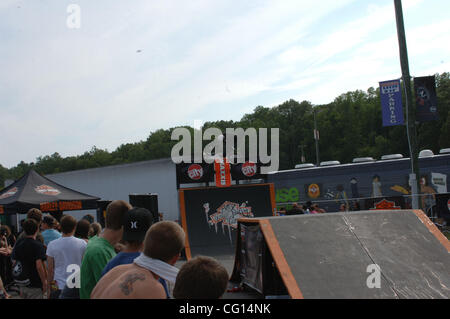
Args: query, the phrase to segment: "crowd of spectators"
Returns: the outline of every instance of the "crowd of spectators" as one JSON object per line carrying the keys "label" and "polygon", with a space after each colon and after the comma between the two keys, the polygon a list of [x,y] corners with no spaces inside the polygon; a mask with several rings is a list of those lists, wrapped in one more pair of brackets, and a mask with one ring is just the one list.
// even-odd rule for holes
{"label": "crowd of spectators", "polygon": [[[0,229],[0,298],[9,299],[13,290],[22,299],[142,299],[155,299],[180,298],[184,299],[207,298],[220,298],[226,291],[228,280],[227,270],[211,257],[200,256],[187,261],[179,270],[175,265],[179,258],[184,247],[185,232],[177,223],[170,221],[161,221],[153,223],[152,214],[145,208],[133,208],[128,202],[117,200],[110,203],[106,210],[104,229],[90,214],[77,221],[72,215],[63,215],[59,221],[48,214],[44,215],[39,209],[30,209],[21,224],[22,231],[16,238],[8,226],[2,225]],[[173,297],[169,289],[169,284],[173,289]]]}
{"label": "crowd of spectators", "polygon": [[[301,205],[297,203],[293,203],[290,207],[290,209],[285,208],[287,207],[282,207],[278,210],[278,214],[281,216],[297,215],[310,214],[320,214],[327,213],[326,209],[321,208],[318,203],[312,203],[311,201],[307,201],[305,204]],[[340,212],[353,211],[360,211],[360,207],[359,202],[355,201],[352,203],[345,203],[341,204],[339,210]]]}

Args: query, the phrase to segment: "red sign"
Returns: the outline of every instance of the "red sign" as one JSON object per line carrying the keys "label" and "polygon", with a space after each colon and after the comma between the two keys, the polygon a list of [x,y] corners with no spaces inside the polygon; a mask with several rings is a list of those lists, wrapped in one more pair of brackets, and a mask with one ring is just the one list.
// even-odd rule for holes
{"label": "red sign", "polygon": [[241,169],[243,174],[248,177],[254,176],[257,172],[257,166],[255,163],[251,162],[245,162],[242,166],[242,168]]}
{"label": "red sign", "polygon": [[76,210],[80,210],[82,209],[82,205],[81,201],[66,201],[62,202],[53,202],[41,203],[40,206],[40,210],[43,211],[47,212],[52,211],[57,211]]}
{"label": "red sign", "polygon": [[215,163],[216,187],[226,187],[231,186],[231,175],[230,164],[225,159],[224,161],[220,160],[216,160]]}
{"label": "red sign", "polygon": [[4,214],[4,209],[2,205],[0,205],[0,215]]}
{"label": "red sign", "polygon": [[58,202],[53,202],[49,203],[41,203],[40,206],[40,210],[44,212],[55,211],[59,211]]}
{"label": "red sign", "polygon": [[193,180],[198,180],[202,178],[203,174],[203,168],[198,164],[193,164],[191,165],[190,165],[187,171],[189,178],[191,178]]}
{"label": "red sign", "polygon": [[381,200],[381,201],[374,204],[375,208],[371,208],[371,210],[397,210],[402,208],[398,206],[395,206],[395,202],[393,201],[388,201],[385,199]]}

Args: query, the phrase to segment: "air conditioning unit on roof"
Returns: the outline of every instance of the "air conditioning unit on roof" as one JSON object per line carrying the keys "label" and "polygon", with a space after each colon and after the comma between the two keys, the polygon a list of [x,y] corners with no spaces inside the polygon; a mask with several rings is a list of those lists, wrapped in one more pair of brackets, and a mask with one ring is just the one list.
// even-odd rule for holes
{"label": "air conditioning unit on roof", "polygon": [[422,150],[421,152],[420,150],[419,157],[420,158],[426,157],[430,157],[434,156],[434,153],[430,150]]}
{"label": "air conditioning unit on roof", "polygon": [[388,160],[399,159],[403,158],[403,155],[401,154],[390,154],[388,155],[383,155],[381,158],[381,160]]}
{"label": "air conditioning unit on roof", "polygon": [[374,162],[375,160],[371,157],[361,157],[359,158],[355,158],[353,159],[353,163],[359,163],[370,162]]}
{"label": "air conditioning unit on roof", "polygon": [[323,161],[325,162],[321,162],[320,165],[321,166],[327,166],[338,165],[342,164],[338,161]]}
{"label": "air conditioning unit on roof", "polygon": [[297,169],[308,168],[315,167],[315,165],[311,163],[302,163],[304,164],[299,164],[295,165],[296,170]]}

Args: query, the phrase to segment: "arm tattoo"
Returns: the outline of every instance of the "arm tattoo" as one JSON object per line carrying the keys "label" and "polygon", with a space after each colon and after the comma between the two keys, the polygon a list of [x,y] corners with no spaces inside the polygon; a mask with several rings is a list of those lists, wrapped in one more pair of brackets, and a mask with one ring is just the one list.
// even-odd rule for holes
{"label": "arm tattoo", "polygon": [[145,280],[145,275],[143,274],[128,274],[125,279],[119,286],[124,294],[128,296],[133,290],[133,288],[132,286],[135,281],[140,280],[142,281]]}

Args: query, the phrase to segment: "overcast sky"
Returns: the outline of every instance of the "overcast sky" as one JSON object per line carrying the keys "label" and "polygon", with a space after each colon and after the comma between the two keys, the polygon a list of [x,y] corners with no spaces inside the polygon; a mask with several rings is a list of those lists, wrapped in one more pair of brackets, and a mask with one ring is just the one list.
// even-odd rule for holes
{"label": "overcast sky", "polygon": [[[151,131],[182,125],[194,125],[194,120],[238,120],[259,105],[273,107],[291,98],[300,101],[307,100],[315,105],[329,103],[341,93],[378,86],[379,81],[395,79],[401,77],[393,0],[260,0],[256,1],[218,0],[69,0],[0,0],[0,164],[9,168],[22,161],[35,162],[37,157],[59,152],[63,156],[79,155],[95,146],[113,152],[120,144],[145,140]],[[411,76],[423,76],[450,71],[450,0],[403,0],[403,5]],[[76,4],[80,10],[80,28],[72,28],[76,11],[68,11],[69,4]]]}

